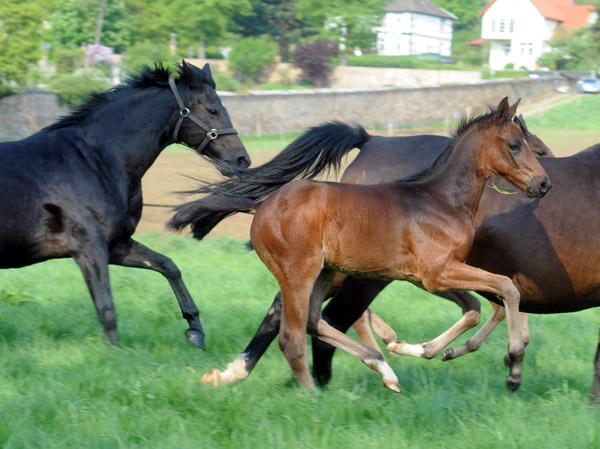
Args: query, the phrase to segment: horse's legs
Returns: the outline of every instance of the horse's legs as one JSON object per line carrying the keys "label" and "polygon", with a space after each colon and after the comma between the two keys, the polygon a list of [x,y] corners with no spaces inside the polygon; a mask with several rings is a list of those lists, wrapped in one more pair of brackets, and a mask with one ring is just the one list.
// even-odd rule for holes
{"label": "horse's legs", "polygon": [[[321,310],[323,301],[334,277],[335,271],[330,269],[323,269],[314,285],[310,300],[310,309],[307,325],[307,332],[314,337],[341,349],[356,357],[372,369],[381,375],[385,386],[397,392],[401,391],[400,390],[397,377],[389,365],[388,365],[380,351],[353,339],[334,328],[322,319],[322,314]],[[285,296],[284,298],[284,309],[285,307]]]}
{"label": "horse's legs", "polygon": [[520,296],[519,292],[511,280],[507,277],[493,274],[457,261],[446,264],[445,269],[438,278],[430,279],[423,279],[424,286],[429,290],[445,290],[450,289],[479,291],[492,293],[502,300],[505,306],[508,323],[508,353],[505,358],[510,371],[507,381],[507,387],[512,391],[516,391],[521,382],[522,361],[525,353],[520,322],[519,311]]}
{"label": "horse's legs", "polygon": [[476,297],[465,291],[447,291],[443,292],[437,292],[436,295],[444,298],[456,303],[462,308],[463,314],[461,318],[451,327],[443,333],[429,342],[418,344],[409,344],[401,340],[388,344],[386,349],[396,354],[420,357],[430,359],[436,356],[447,346],[459,336],[468,330],[479,324],[480,316],[480,302]]}
{"label": "horse's legs", "polygon": [[398,339],[394,330],[385,323],[382,319],[369,309],[367,309],[352,326],[360,339],[363,343],[379,351],[379,345],[373,333],[374,332],[383,340],[390,339],[390,341],[394,341]]}
{"label": "horse's legs", "polygon": [[[479,331],[478,331],[468,340],[464,344],[457,348],[449,348],[444,352],[443,361],[451,360],[471,352],[478,350],[496,326],[506,318],[506,312],[505,308],[495,303],[491,303],[493,310],[492,314]],[[528,314],[520,312],[519,314],[524,346],[528,345],[530,338],[528,323]]]}
{"label": "horse's legs", "polygon": [[222,372],[217,369],[213,369],[203,376],[202,382],[216,386],[218,385],[235,383],[247,378],[266,350],[279,333],[281,317],[281,309],[282,303],[281,292],[278,292],[269,310],[251,341],[243,352],[239,354],[235,360],[227,365],[226,369]]}
{"label": "horse's legs", "polygon": [[593,396],[593,400],[600,405],[600,339],[599,339],[597,351],[595,359],[595,363],[594,378],[592,392]]}
{"label": "horse's legs", "polygon": [[115,309],[110,286],[108,263],[108,251],[103,239],[93,230],[78,227],[73,232],[67,233],[67,244],[74,260],[78,265],[82,273],[95,305],[99,320],[104,330],[107,340],[112,344],[118,347],[117,325]]}
{"label": "horse's legs", "polygon": [[111,251],[110,258],[110,263],[123,266],[153,270],[159,272],[168,280],[180,306],[183,316],[188,322],[190,327],[185,332],[187,339],[192,343],[204,349],[205,347],[205,335],[199,319],[199,312],[181,277],[181,272],[171,259],[146,247],[132,239],[130,239],[125,242],[117,246]]}
{"label": "horse's legs", "polygon": [[[379,293],[388,285],[390,281],[380,280],[361,279],[346,277],[322,312],[322,319],[341,332],[346,332],[351,325],[359,319],[362,314]],[[320,339],[312,338],[313,373],[318,384],[324,386],[331,380],[332,372],[331,366],[335,348]]]}

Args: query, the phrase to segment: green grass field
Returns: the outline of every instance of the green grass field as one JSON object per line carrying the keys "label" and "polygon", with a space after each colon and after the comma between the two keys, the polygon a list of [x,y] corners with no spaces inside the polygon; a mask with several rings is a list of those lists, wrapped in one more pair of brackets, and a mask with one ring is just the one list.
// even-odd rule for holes
{"label": "green grass field", "polygon": [[[0,448],[138,448],[142,449],[255,448],[363,448],[600,448],[600,407],[590,405],[593,364],[600,324],[600,308],[566,315],[530,315],[532,342],[526,350],[522,386],[516,394],[509,394],[504,384],[507,373],[502,361],[507,347],[506,324],[500,326],[478,352],[452,361],[393,358],[389,360],[404,390],[398,395],[384,388],[378,375],[347,354],[339,353],[334,360],[334,380],[327,389],[308,393],[298,388],[277,343],[271,347],[248,379],[237,385],[219,388],[203,385],[199,378],[212,367],[222,368],[243,349],[255,331],[278,288],[276,282],[254,253],[246,250],[242,239],[210,238],[200,243],[183,236],[148,234],[136,236],[143,243],[175,260],[198,306],[207,336],[206,352],[189,344],[183,335],[187,325],[166,280],[157,273],[111,266],[111,281],[117,309],[121,348],[107,346],[82,276],[72,260],[56,260],[17,270],[0,270]],[[399,281],[384,291],[373,307],[407,342],[427,341],[449,327],[461,315],[458,307]],[[577,129],[581,111],[546,122],[546,127]],[[580,106],[598,111],[600,96],[581,97]],[[485,320],[492,310],[486,302],[482,315]],[[534,119],[527,117],[528,125],[538,133]],[[475,330],[458,339],[462,344]]]}

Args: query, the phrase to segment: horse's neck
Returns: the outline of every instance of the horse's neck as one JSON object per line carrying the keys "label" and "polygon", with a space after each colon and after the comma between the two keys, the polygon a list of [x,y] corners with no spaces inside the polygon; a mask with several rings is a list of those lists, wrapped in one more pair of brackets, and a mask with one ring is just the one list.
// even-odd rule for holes
{"label": "horse's neck", "polygon": [[91,147],[108,154],[113,154],[131,178],[141,178],[166,146],[173,143],[172,136],[175,119],[176,103],[168,89],[164,89],[152,95],[148,92],[138,92],[106,105],[95,113],[93,119],[87,121],[83,134]]}
{"label": "horse's neck", "polygon": [[447,154],[443,154],[436,163],[426,180],[432,190],[443,197],[453,208],[465,210],[474,215],[477,211],[487,177],[479,164],[480,142],[478,138],[468,139],[464,136],[451,147],[446,150]]}

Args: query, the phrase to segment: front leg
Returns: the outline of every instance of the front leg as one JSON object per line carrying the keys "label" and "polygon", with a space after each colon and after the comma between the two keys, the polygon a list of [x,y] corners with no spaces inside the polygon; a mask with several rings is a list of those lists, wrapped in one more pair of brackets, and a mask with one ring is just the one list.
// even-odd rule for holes
{"label": "front leg", "polygon": [[159,272],[168,280],[180,306],[183,316],[188,322],[190,327],[185,332],[187,338],[190,342],[205,350],[205,335],[199,319],[199,312],[181,277],[181,272],[171,259],[146,247],[132,239],[128,239],[126,242],[117,246],[111,251],[110,258],[110,263],[116,265],[130,267],[147,269]]}
{"label": "front leg", "polygon": [[509,349],[506,359],[509,365],[510,373],[507,379],[507,386],[512,392],[516,391],[521,382],[522,363],[525,351],[519,313],[520,293],[511,280],[507,277],[490,273],[457,261],[446,264],[444,271],[435,279],[423,279],[423,285],[429,290],[467,290],[487,292],[494,294],[503,301],[506,311],[508,322]]}

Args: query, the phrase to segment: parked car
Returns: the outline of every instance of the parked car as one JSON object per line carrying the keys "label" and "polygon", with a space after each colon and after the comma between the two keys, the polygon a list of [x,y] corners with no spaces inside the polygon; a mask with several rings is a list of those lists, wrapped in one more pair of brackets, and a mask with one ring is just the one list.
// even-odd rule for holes
{"label": "parked car", "polygon": [[593,77],[583,77],[577,82],[576,87],[577,92],[582,93],[600,93],[600,82],[597,78]]}

